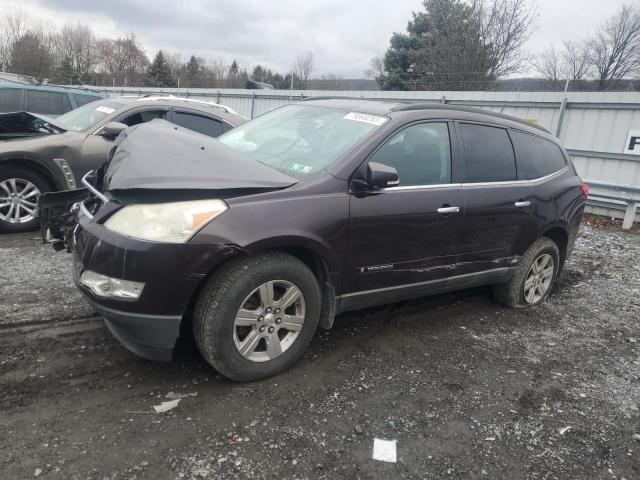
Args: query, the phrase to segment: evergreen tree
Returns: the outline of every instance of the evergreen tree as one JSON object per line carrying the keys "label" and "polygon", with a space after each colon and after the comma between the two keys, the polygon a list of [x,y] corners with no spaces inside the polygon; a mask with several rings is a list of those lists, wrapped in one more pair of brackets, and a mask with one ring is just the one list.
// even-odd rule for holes
{"label": "evergreen tree", "polygon": [[53,78],[54,82],[63,85],[78,85],[82,83],[78,72],[74,69],[73,64],[71,59],[68,55],[63,58],[62,63],[58,66],[54,72]]}
{"label": "evergreen tree", "polygon": [[186,77],[190,79],[195,79],[199,76],[201,71],[201,67],[199,61],[193,54],[189,60],[186,66]]}
{"label": "evergreen tree", "polygon": [[161,49],[157,54],[147,70],[145,82],[148,86],[163,87],[174,87],[176,84],[175,80],[172,75],[170,67]]}
{"label": "evergreen tree", "polygon": [[487,76],[488,69],[487,54],[481,40],[481,26],[472,7],[460,0],[424,0],[425,12],[413,13],[413,19],[409,22],[406,34],[394,33],[384,59],[385,73],[376,78],[382,89],[393,90],[431,90],[464,89],[469,86],[478,89],[477,81],[490,80]]}

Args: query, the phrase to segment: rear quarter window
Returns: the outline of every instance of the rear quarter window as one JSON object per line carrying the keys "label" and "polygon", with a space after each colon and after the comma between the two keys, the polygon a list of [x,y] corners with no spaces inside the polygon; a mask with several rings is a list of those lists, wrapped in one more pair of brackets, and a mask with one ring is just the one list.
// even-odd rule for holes
{"label": "rear quarter window", "polygon": [[101,97],[82,94],[73,94],[77,107],[79,107],[94,101],[97,100],[101,99]]}
{"label": "rear quarter window", "polygon": [[60,115],[71,110],[71,105],[68,96],[64,93],[44,91],[34,90],[26,90],[26,106],[25,110],[29,112],[52,115]]}
{"label": "rear quarter window", "polygon": [[22,103],[23,93],[23,89],[8,88],[4,89],[0,89],[0,113],[14,112],[23,110]]}
{"label": "rear quarter window", "polygon": [[511,136],[516,154],[518,171],[518,178],[522,180],[529,180],[543,177],[558,171],[566,166],[566,162],[563,154],[560,148],[555,144],[549,141],[533,135],[517,131],[512,131]]}
{"label": "rear quarter window", "polygon": [[516,163],[513,148],[507,131],[502,128],[483,125],[460,123],[466,159],[466,183],[477,183],[507,181],[516,181]]}

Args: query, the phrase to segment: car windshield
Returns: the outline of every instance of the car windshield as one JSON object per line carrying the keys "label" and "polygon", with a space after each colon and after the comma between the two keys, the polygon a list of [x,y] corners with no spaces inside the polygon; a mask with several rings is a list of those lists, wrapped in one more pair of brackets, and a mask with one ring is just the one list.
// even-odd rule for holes
{"label": "car windshield", "polygon": [[221,136],[219,140],[228,146],[258,161],[299,179],[307,178],[326,169],[340,160],[355,146],[374,130],[387,121],[387,117],[312,106],[290,105],[273,111],[240,126]]}
{"label": "car windshield", "polygon": [[87,130],[122,106],[123,104],[106,99],[91,102],[56,118],[55,122],[67,130],[75,131],[79,132]]}

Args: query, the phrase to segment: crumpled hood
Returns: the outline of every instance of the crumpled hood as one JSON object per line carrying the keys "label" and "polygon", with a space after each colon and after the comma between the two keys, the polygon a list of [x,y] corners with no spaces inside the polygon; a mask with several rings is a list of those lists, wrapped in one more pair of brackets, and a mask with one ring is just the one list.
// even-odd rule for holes
{"label": "crumpled hood", "polygon": [[64,133],[66,130],[55,123],[55,121],[45,116],[22,111],[18,112],[4,113],[0,114],[0,139],[11,139]]}
{"label": "crumpled hood", "polygon": [[135,189],[212,190],[274,189],[285,188],[298,182],[298,180],[243,155],[215,139],[175,125],[163,120],[156,119],[127,129],[116,139],[108,163],[103,166],[102,189],[110,191]]}

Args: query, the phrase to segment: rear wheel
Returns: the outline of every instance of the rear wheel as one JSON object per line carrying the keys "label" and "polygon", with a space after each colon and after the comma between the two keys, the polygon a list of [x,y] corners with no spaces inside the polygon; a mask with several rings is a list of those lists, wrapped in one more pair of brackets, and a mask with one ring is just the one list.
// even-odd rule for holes
{"label": "rear wheel", "polygon": [[546,299],[555,283],[559,269],[559,251],[557,245],[550,238],[542,237],[532,244],[521,258],[510,282],[494,286],[494,296],[499,303],[511,307],[529,307],[541,304]]}
{"label": "rear wheel", "polygon": [[207,361],[222,374],[234,380],[249,381],[266,378],[281,372],[292,366],[305,351],[317,328],[320,311],[320,290],[314,275],[306,265],[294,257],[278,252],[270,253],[233,261],[211,277],[203,289],[196,303],[193,320],[194,336],[200,351]]}
{"label": "rear wheel", "polygon": [[15,233],[36,230],[39,225],[37,202],[40,194],[51,190],[50,185],[43,176],[27,168],[17,167],[0,168],[0,232],[7,233]]}

